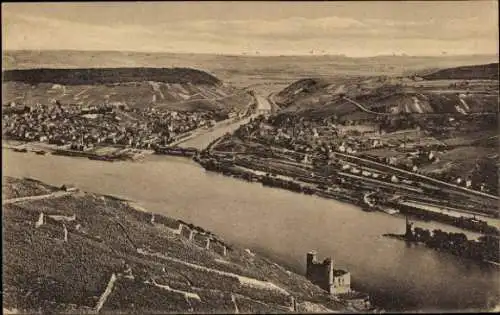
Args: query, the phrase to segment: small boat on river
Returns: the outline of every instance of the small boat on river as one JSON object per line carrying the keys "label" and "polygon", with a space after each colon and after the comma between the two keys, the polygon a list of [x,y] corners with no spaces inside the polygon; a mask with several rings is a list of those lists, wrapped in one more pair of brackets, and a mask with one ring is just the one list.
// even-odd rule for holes
{"label": "small boat on river", "polygon": [[377,210],[375,207],[375,202],[374,204],[373,200],[369,197],[375,193],[376,192],[368,192],[370,193],[365,193],[363,196],[363,205],[362,210],[366,212],[372,212]]}
{"label": "small boat on river", "polygon": [[395,214],[399,213],[399,210],[393,208],[387,207],[379,207],[382,212],[383,210],[383,212],[391,215],[395,215]]}

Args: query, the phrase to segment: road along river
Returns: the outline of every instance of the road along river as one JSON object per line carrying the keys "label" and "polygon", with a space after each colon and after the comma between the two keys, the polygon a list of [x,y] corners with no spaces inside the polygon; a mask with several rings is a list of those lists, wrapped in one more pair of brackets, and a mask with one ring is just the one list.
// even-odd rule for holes
{"label": "road along river", "polygon": [[[56,185],[73,184],[83,190],[115,195],[138,201],[144,208],[185,220],[204,227],[223,237],[226,241],[259,251],[285,264],[297,272],[305,273],[305,252],[316,249],[320,257],[331,255],[337,268],[346,268],[351,272],[355,289],[369,292],[379,305],[389,310],[412,309],[427,310],[482,309],[495,306],[499,300],[499,273],[496,269],[480,267],[473,263],[420,246],[409,246],[400,241],[382,237],[383,233],[400,233],[404,231],[404,219],[380,213],[367,213],[352,205],[263,186],[207,172],[189,159],[175,157],[151,155],[141,162],[109,162],[51,155],[37,155],[33,153],[21,153],[3,149],[3,175],[22,177],[32,177]],[[453,228],[429,222],[419,222],[417,226],[453,230]]]}

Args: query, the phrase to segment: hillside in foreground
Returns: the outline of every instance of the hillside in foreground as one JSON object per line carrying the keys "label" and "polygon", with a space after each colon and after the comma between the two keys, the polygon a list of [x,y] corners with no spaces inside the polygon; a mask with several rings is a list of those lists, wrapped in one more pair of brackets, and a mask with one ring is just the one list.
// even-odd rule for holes
{"label": "hillside in foreground", "polygon": [[204,71],[188,68],[83,68],[81,69],[35,69],[7,70],[3,71],[3,103],[8,104],[12,102],[19,104],[53,104],[57,102],[64,104],[92,105],[109,104],[124,104],[132,107],[159,106],[175,110],[184,110],[188,111],[201,110],[224,110],[229,111],[249,103],[250,97],[242,91],[227,85],[214,76]]}
{"label": "hillside in foreground", "polygon": [[[349,307],[341,300],[330,296],[301,276],[293,273],[267,259],[249,251],[230,246],[217,236],[196,226],[167,217],[138,210],[136,206],[112,197],[77,191],[66,191],[32,180],[5,177],[3,181],[3,230],[4,244],[3,305],[4,311],[73,313],[77,314],[98,312],[129,313],[236,313],[275,313],[292,312],[295,299],[295,311],[303,312],[348,311]],[[28,195],[37,197],[14,200]]]}

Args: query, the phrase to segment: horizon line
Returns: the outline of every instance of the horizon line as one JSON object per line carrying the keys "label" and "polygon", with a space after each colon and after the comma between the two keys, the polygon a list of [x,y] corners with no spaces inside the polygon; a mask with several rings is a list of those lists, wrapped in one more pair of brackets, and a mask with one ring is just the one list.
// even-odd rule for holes
{"label": "horizon line", "polygon": [[22,51],[37,52],[95,52],[120,53],[160,54],[168,54],[191,55],[209,55],[218,56],[241,57],[253,57],[257,58],[262,57],[336,57],[356,59],[361,59],[381,57],[405,57],[428,58],[464,57],[481,56],[493,56],[498,57],[500,53],[484,53],[462,54],[449,54],[451,53],[436,55],[413,55],[405,53],[383,54],[379,54],[367,56],[352,56],[345,54],[336,54],[332,53],[318,54],[267,54],[261,53],[257,54],[253,53],[215,53],[193,52],[158,51],[125,50],[96,50],[88,49],[90,50],[74,49],[3,49],[2,51],[3,55],[9,52],[18,52]]}

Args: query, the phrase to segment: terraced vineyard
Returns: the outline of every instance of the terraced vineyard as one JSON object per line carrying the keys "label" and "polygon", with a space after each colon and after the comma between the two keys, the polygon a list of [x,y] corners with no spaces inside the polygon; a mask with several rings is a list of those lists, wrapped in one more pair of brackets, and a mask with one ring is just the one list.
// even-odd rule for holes
{"label": "terraced vineyard", "polygon": [[172,68],[168,69],[154,68],[109,68],[105,69],[43,69],[13,70],[3,71],[4,105],[12,102],[29,105],[38,104],[53,104],[57,102],[61,104],[95,105],[108,104],[126,105],[130,107],[159,106],[169,109],[185,111],[223,110],[224,111],[239,110],[245,107],[252,97],[243,91],[222,83],[219,79],[203,71],[186,68]]}
{"label": "terraced vineyard", "polygon": [[[46,312],[66,312],[86,313],[99,311],[151,313],[228,312],[258,310],[264,312],[292,312],[291,296],[295,298],[299,306],[306,301],[336,310],[346,310],[343,301],[333,298],[301,276],[292,273],[266,259],[237,248],[232,248],[224,255],[197,244],[204,239],[191,240],[176,232],[175,219],[157,215],[155,222],[151,224],[151,214],[137,210],[126,202],[109,197],[76,191],[73,195],[3,205],[4,253],[4,308],[28,312],[39,310]],[[3,187],[4,192],[13,191],[13,184],[34,191],[32,182],[20,179],[7,178]],[[39,191],[51,187],[38,182]],[[14,193],[7,196],[18,196]]]}

